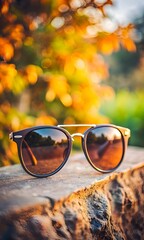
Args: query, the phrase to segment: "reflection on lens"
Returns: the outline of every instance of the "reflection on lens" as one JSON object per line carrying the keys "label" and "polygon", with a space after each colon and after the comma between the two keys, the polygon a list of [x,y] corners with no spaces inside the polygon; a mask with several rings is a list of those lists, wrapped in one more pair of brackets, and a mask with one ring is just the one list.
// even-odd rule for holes
{"label": "reflection on lens", "polygon": [[52,128],[43,128],[36,130],[34,130],[27,134],[23,141],[22,146],[22,156],[24,163],[26,167],[31,173],[36,174],[41,174],[39,175],[47,174],[51,173],[61,166],[67,155],[68,151],[69,143],[68,138],[65,133],[60,130]]}
{"label": "reflection on lens", "polygon": [[113,127],[109,127],[103,126],[105,127],[100,127],[90,130],[87,135],[86,141],[87,151],[90,159],[93,165],[101,170],[102,170],[106,171],[111,170],[117,167],[121,160],[123,155],[123,143],[122,136],[119,130]]}

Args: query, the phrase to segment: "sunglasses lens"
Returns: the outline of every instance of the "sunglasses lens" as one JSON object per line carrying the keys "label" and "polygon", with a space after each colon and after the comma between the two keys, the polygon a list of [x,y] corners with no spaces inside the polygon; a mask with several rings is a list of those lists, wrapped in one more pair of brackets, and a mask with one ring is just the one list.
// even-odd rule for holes
{"label": "sunglasses lens", "polygon": [[110,171],[117,167],[121,161],[123,156],[124,149],[124,145],[123,140],[121,133],[117,128],[104,126],[105,127],[98,127],[93,129],[88,132],[86,139],[86,145],[87,151],[89,158],[94,166],[100,170],[105,171]]}
{"label": "sunglasses lens", "polygon": [[70,151],[69,150],[69,141],[67,135],[62,131],[58,129],[47,127],[48,128],[43,128],[31,131],[25,137],[22,144],[22,157],[24,164],[28,171],[32,173],[32,174],[39,175],[51,174],[52,173],[60,167],[64,163],[67,158]]}

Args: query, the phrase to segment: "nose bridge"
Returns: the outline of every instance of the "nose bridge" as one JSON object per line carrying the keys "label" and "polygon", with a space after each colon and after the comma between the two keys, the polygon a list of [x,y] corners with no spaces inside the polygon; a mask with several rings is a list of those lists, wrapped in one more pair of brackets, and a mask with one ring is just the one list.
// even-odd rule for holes
{"label": "nose bridge", "polygon": [[82,137],[83,139],[84,135],[81,133],[75,133],[71,135],[73,141],[75,140],[73,138],[76,136]]}

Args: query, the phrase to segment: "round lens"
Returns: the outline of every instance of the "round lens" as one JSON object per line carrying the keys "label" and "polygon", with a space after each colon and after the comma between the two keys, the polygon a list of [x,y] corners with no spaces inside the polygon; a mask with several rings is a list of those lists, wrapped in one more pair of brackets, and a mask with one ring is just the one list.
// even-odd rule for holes
{"label": "round lens", "polygon": [[86,137],[86,147],[88,156],[93,165],[100,170],[105,171],[110,171],[117,167],[121,161],[123,156],[124,146],[122,135],[120,131],[117,128],[104,126],[105,127],[98,127],[93,129],[89,131]]}
{"label": "round lens", "polygon": [[46,127],[48,128],[43,128],[31,131],[25,137],[22,143],[22,158],[25,166],[27,170],[33,174],[37,175],[41,175],[50,174],[54,172],[56,170],[64,163],[68,156],[69,150],[69,141],[67,135],[62,131],[58,129],[52,128],[50,128]]}

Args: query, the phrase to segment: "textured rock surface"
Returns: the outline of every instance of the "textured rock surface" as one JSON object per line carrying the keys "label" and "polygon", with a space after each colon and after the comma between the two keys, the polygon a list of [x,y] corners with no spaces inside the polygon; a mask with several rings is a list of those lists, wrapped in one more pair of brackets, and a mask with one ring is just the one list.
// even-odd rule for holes
{"label": "textured rock surface", "polygon": [[133,240],[144,240],[144,150],[137,148],[129,148],[125,159],[120,168],[115,173],[103,175],[96,173],[88,164],[82,155],[78,155],[70,159],[69,163],[65,166],[61,172],[54,176],[46,179],[36,179],[29,176],[21,170],[20,166],[0,168],[0,239],[4,240],[25,239],[38,239],[43,240],[48,239],[52,240],[65,239],[77,239],[120,240],[124,239]]}

